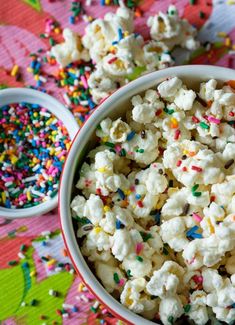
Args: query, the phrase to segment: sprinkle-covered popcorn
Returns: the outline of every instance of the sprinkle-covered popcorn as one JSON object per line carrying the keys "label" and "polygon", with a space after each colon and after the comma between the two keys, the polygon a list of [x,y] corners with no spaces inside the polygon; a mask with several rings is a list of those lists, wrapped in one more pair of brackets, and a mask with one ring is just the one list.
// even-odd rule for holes
{"label": "sprinkle-covered popcorn", "polygon": [[[177,77],[172,77],[141,94],[137,94],[130,99],[131,109],[127,109],[126,115],[116,119],[106,118],[96,127],[97,146],[89,152],[79,171],[79,177],[75,184],[78,191],[71,203],[72,216],[77,224],[77,233],[82,253],[107,291],[113,294],[126,307],[148,319],[168,325],[172,325],[179,319],[185,322],[185,318],[197,325],[204,325],[211,319],[233,324],[235,317],[235,143],[234,119],[228,118],[234,110],[234,90],[226,85],[218,89],[216,80],[210,80],[200,85],[198,94],[194,89],[190,89]],[[167,21],[171,22],[176,18],[170,17]]]}

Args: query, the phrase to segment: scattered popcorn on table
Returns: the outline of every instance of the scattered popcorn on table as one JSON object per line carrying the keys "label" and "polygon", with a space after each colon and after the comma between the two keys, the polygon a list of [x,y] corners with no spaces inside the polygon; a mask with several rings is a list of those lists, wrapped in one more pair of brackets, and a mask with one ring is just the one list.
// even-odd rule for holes
{"label": "scattered popcorn on table", "polygon": [[[96,133],[98,140],[97,147],[90,151],[81,168],[76,185],[79,192],[73,199],[71,205],[73,217],[78,226],[77,234],[83,255],[87,258],[104,287],[132,311],[152,320],[161,320],[164,325],[173,324],[183,315],[198,325],[203,325],[213,318],[231,324],[235,318],[235,192],[234,159],[235,143],[234,121],[228,117],[234,109],[234,90],[225,85],[219,90],[214,79],[200,85],[199,93],[187,88],[179,78],[172,77],[141,95],[137,94],[131,98],[132,109],[126,111],[126,117],[116,119],[106,118],[97,126]],[[214,126],[218,127],[218,136],[214,137]],[[176,18],[170,17],[167,21],[171,22]],[[218,143],[222,139],[225,144]]]}

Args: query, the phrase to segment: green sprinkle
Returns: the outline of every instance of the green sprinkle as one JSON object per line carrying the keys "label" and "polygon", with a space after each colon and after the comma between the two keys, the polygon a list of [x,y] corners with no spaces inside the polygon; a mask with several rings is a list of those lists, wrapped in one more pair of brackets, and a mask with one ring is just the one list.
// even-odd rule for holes
{"label": "green sprinkle", "polygon": [[194,192],[198,189],[199,185],[197,184],[195,184],[191,189],[192,192]]}
{"label": "green sprinkle", "polygon": [[144,153],[144,149],[138,149],[137,152],[142,153]]}
{"label": "green sprinkle", "polygon": [[187,313],[190,311],[191,307],[191,306],[192,305],[188,304],[183,307],[186,314]]}
{"label": "green sprinkle", "polygon": [[50,37],[49,40],[50,46],[54,46],[56,44],[53,38]]}
{"label": "green sprinkle", "polygon": [[162,251],[164,255],[169,255],[169,253],[166,247],[169,245],[165,244],[164,243],[163,250],[164,251]]}
{"label": "green sprinkle", "polygon": [[189,0],[189,2],[192,6],[193,5],[195,4],[195,0]]}
{"label": "green sprinkle", "polygon": [[126,273],[128,278],[132,277],[131,272],[132,271],[128,269]]}
{"label": "green sprinkle", "polygon": [[91,308],[90,306],[90,310],[94,313],[96,314],[97,313],[97,309],[92,306]]}
{"label": "green sprinkle", "polygon": [[17,265],[19,263],[15,260],[12,260],[8,262],[8,265],[11,266]]}
{"label": "green sprinkle", "polygon": [[26,245],[22,244],[20,247],[20,251],[23,252],[21,251],[25,251],[26,247]]}
{"label": "green sprinkle", "polygon": [[200,122],[199,125],[204,129],[209,129],[210,128],[209,125],[208,125],[204,122]]}
{"label": "green sprinkle", "polygon": [[173,316],[169,316],[168,318],[168,322],[172,324],[174,323],[174,317]]}
{"label": "green sprinkle", "polygon": [[121,156],[125,157],[126,155],[126,151],[123,147],[120,152],[120,156]]}
{"label": "green sprinkle", "polygon": [[115,272],[113,275],[113,276],[114,281],[117,285],[120,281],[118,274],[118,273]]}
{"label": "green sprinkle", "polygon": [[199,16],[201,19],[205,18],[205,13],[201,11],[199,12]]}
{"label": "green sprinkle", "polygon": [[116,147],[114,146],[116,145],[110,142],[106,142],[103,144],[109,147],[112,148]]}
{"label": "green sprinkle", "polygon": [[36,306],[38,303],[39,302],[35,299],[33,299],[30,303],[31,306]]}
{"label": "green sprinkle", "polygon": [[146,233],[141,231],[140,234],[144,242],[148,241],[150,238],[153,238],[151,234],[152,233]]}
{"label": "green sprinkle", "polygon": [[202,193],[200,192],[193,192],[193,194],[192,192],[193,196],[198,197],[200,197]]}
{"label": "green sprinkle", "polygon": [[138,262],[143,262],[143,258],[140,256],[136,256],[136,260],[140,261]]}
{"label": "green sprinkle", "polygon": [[172,109],[164,108],[163,111],[170,115],[172,115],[174,113],[174,109]]}

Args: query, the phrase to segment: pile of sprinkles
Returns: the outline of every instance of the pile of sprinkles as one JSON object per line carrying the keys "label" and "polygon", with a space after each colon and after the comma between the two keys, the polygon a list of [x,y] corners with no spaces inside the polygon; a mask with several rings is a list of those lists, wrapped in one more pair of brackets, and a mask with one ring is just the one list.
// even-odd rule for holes
{"label": "pile of sprinkles", "polygon": [[13,103],[13,104],[2,106],[0,110],[0,201],[0,205],[7,208],[26,208],[38,205],[54,197],[58,193],[59,179],[60,175],[67,151],[70,145],[70,140],[66,129],[60,120],[59,120],[46,109],[36,104],[24,103]]}

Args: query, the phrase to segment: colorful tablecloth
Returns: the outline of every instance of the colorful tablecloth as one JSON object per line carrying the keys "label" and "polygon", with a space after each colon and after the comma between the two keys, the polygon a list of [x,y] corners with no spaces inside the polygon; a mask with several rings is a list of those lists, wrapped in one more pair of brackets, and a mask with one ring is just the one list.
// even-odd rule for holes
{"label": "colorful tablecloth", "polygon": [[[73,268],[64,248],[63,242],[60,231],[59,219],[57,209],[49,214],[35,218],[11,221],[0,219],[0,323],[9,325],[18,324],[28,324],[32,325],[43,324],[118,324],[122,323],[113,317],[101,306],[97,310],[97,304],[94,297],[81,285],[81,280],[73,272]],[[35,85],[34,77],[27,71],[30,61],[30,53],[36,52],[41,49],[45,52],[49,47],[49,40],[38,36],[45,31],[45,19],[50,18],[59,22],[62,28],[69,27],[82,34],[87,23],[81,17],[73,26],[69,23],[71,1],[63,0],[0,0],[0,81],[1,87]],[[200,63],[224,66],[235,68],[235,13],[235,1],[177,0],[173,1],[165,0],[160,1],[148,0],[143,0],[138,2],[142,14],[135,19],[136,30],[148,39],[148,29],[145,23],[148,16],[153,15],[160,10],[166,11],[170,4],[175,4],[181,16],[186,18],[199,29],[199,38],[204,46],[193,54],[190,61],[194,64]],[[87,1],[81,1],[87,15],[95,18],[101,17],[108,11],[114,12],[118,6],[110,5],[101,5],[106,1],[91,1],[90,7]],[[44,87],[61,100],[63,91],[53,84],[47,83]],[[18,78],[13,77],[9,72],[15,64],[19,66],[21,74]]]}

